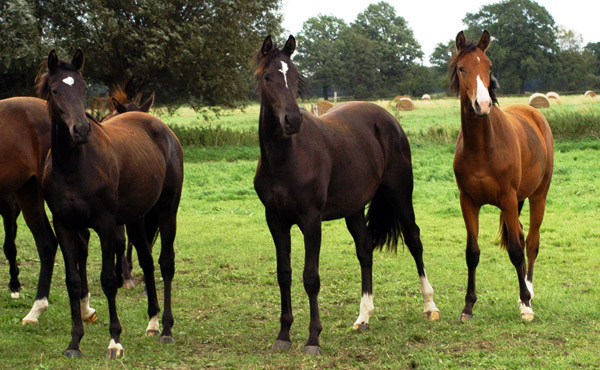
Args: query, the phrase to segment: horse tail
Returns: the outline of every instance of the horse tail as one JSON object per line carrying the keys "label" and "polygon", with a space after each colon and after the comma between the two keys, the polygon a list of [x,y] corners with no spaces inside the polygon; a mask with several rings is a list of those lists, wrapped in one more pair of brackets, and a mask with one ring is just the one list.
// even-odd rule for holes
{"label": "horse tail", "polygon": [[402,231],[400,210],[394,206],[394,202],[387,195],[384,187],[380,187],[371,202],[366,215],[367,227],[373,241],[373,249],[381,249],[385,246],[388,251],[397,252],[398,241],[404,243]]}
{"label": "horse tail", "polygon": [[157,215],[153,212],[149,212],[145,217],[144,221],[146,230],[146,237],[150,244],[150,249],[151,251],[158,238],[159,232],[159,228]]}
{"label": "horse tail", "polygon": [[[508,230],[501,211],[500,215],[499,230],[500,241],[500,245],[506,250],[508,247]],[[524,204],[524,201],[519,201],[518,204],[518,214],[520,215],[522,209]],[[521,227],[522,229],[522,224]]]}

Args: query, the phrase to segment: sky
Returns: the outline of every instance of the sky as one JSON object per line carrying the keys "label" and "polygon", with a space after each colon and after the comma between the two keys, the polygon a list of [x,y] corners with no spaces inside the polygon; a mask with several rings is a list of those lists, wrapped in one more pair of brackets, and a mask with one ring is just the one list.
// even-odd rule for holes
{"label": "sky", "polygon": [[[462,0],[458,1],[444,0],[385,0],[396,9],[396,15],[404,17],[413,33],[415,38],[420,44],[425,55],[423,62],[429,66],[429,57],[438,43],[447,41],[455,38],[457,33],[464,28],[462,20],[467,13],[475,13],[484,5],[500,2],[502,0]],[[331,15],[341,18],[348,24],[356,19],[357,14],[365,10],[369,4],[379,2],[375,0],[364,1],[350,0],[283,0],[282,12],[284,30],[295,36],[301,29],[304,22],[309,18],[320,14]],[[593,6],[594,3],[598,4],[597,0],[538,0],[537,3],[545,7],[553,17],[556,25],[571,29],[582,35],[584,43],[600,41],[600,27],[598,23],[599,12],[592,9],[600,6]]]}

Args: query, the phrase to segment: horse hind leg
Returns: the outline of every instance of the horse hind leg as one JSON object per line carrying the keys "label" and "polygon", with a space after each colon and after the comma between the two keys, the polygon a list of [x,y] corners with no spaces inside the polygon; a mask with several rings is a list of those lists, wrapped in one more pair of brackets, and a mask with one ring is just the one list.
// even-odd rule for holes
{"label": "horse hind leg", "polygon": [[[175,270],[174,241],[176,233],[176,211],[167,214],[165,217],[160,217],[158,222],[161,241],[161,250],[159,258],[159,263],[164,285],[164,300],[163,305],[164,309],[161,321],[163,328],[159,339],[160,343],[174,343],[174,338],[172,333],[172,329],[174,322],[172,311],[171,292],[172,294],[172,282]],[[156,233],[156,224],[153,224],[154,231],[147,228],[147,232],[151,232]]]}
{"label": "horse hind leg", "polygon": [[11,298],[15,299],[19,298],[19,292],[21,288],[21,285],[18,278],[19,273],[19,269],[16,258],[17,256],[17,251],[15,242],[17,230],[17,220],[20,210],[16,201],[12,196],[8,196],[1,200],[0,201],[0,214],[2,214],[5,233],[5,238],[3,247],[4,253],[9,263],[9,269],[10,279],[8,287],[11,292]]}
{"label": "horse hind leg", "polygon": [[369,330],[369,320],[374,312],[372,285],[373,242],[367,228],[363,207],[360,211],[346,218],[346,225],[355,242],[357,257],[360,263],[362,284],[362,296],[360,304],[360,313],[353,325],[354,330]]}
{"label": "horse hind leg", "polygon": [[125,226],[120,224],[117,228],[115,239],[116,250],[117,254],[120,258],[120,263],[118,263],[121,267],[121,275],[123,282],[123,288],[129,290],[135,288],[135,283],[133,280],[131,273],[130,256],[129,260],[125,254],[126,244],[127,244],[126,237]]}
{"label": "horse hind leg", "polygon": [[385,192],[389,200],[394,213],[393,216],[399,221],[403,238],[415,262],[420,281],[420,289],[424,302],[424,315],[425,319],[435,321],[440,320],[440,312],[435,303],[433,297],[434,291],[429,281],[425,270],[422,256],[423,248],[420,236],[420,230],[415,221],[415,217],[412,199],[413,182],[412,177],[412,171],[407,173],[410,167],[404,166],[404,175],[396,182],[397,186],[391,186],[384,184],[380,190]]}
{"label": "horse hind leg", "polygon": [[527,269],[526,282],[528,288],[531,294],[531,299],[532,301],[534,296],[533,285],[533,273],[535,261],[538,255],[539,250],[540,228],[543,220],[545,209],[546,197],[545,194],[542,196],[537,196],[529,198],[530,206],[530,227],[526,242],[527,263],[528,265]]}

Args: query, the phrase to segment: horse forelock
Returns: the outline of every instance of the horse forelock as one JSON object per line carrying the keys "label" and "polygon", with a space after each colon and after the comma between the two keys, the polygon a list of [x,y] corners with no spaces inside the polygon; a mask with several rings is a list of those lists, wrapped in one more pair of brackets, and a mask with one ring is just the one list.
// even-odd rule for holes
{"label": "horse forelock", "polygon": [[[45,60],[41,66],[37,76],[35,80],[35,88],[36,94],[40,99],[48,100],[50,95],[49,78],[49,73],[47,70],[47,64]],[[68,62],[60,61],[57,67],[57,69],[79,73],[78,69]]]}
{"label": "horse forelock", "polygon": [[114,85],[111,94],[111,97],[121,104],[125,104],[128,100],[128,98],[127,93],[126,93],[124,88],[120,85]]}
{"label": "horse forelock", "polygon": [[[476,50],[477,49],[477,45],[468,40],[461,50],[453,56],[449,64],[450,79],[451,81],[450,86],[450,90],[458,96],[460,92],[459,80],[458,75],[458,61],[464,56]],[[488,90],[493,103],[494,104],[498,104],[497,96],[496,91],[499,87],[497,77],[490,73],[490,85],[488,86]]]}
{"label": "horse forelock", "polygon": [[[252,59],[253,62],[256,67],[255,69],[254,76],[258,81],[261,75],[270,63],[278,56],[279,56],[282,52],[278,47],[274,46],[266,55],[263,55],[261,49],[257,50]],[[311,91],[310,86],[309,80],[298,71],[298,93],[302,99],[303,98],[309,96]]]}

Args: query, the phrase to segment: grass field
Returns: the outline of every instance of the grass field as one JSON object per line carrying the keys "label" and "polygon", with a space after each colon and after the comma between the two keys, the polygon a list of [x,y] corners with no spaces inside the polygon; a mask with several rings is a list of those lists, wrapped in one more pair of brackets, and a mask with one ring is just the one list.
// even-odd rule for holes
{"label": "grass field", "polygon": [[[600,258],[600,190],[598,179],[600,141],[591,135],[575,140],[561,140],[556,143],[555,171],[541,234],[541,244],[534,277],[535,297],[532,305],[536,315],[534,322],[522,323],[519,318],[517,278],[506,252],[497,245],[498,210],[489,206],[483,208],[480,221],[481,259],[478,270],[478,300],[473,321],[463,325],[457,320],[463,305],[467,279],[464,252],[466,238],[452,168],[454,144],[430,144],[418,132],[445,125],[451,129],[460,125],[457,100],[416,102],[417,110],[399,114],[412,142],[415,181],[414,204],[424,246],[424,260],[443,320],[429,323],[422,318],[423,307],[415,265],[407,249],[399,248],[397,255],[376,252],[374,263],[374,314],[369,332],[357,333],[350,329],[360,310],[360,271],[351,237],[341,220],[324,223],[320,265],[321,283],[320,303],[323,327],[321,338],[323,355],[314,359],[301,355],[308,332],[308,300],[302,285],[303,249],[301,234],[295,226],[292,233],[293,299],[295,321],[292,330],[293,349],[280,355],[269,351],[279,327],[279,291],[276,280],[275,249],[264,219],[264,208],[256,196],[252,183],[259,150],[254,146],[239,148],[186,148],[185,188],[179,214],[173,301],[176,345],[160,345],[157,339],[143,336],[147,324],[146,301],[142,295],[141,272],[136,262],[134,272],[138,285],[133,291],[120,290],[117,296],[125,358],[107,362],[104,358],[109,341],[107,304],[100,286],[100,247],[94,236],[90,246],[89,270],[92,306],[98,310],[99,322],[87,325],[81,348],[85,358],[72,361],[61,356],[70,339],[70,318],[62,258],[58,253],[48,311],[41,317],[39,325],[24,327],[20,323],[33,301],[39,264],[30,233],[21,219],[17,242],[23,288],[20,300],[10,300],[8,289],[0,290],[0,369],[140,369],[241,368],[245,369],[382,368],[456,368],[515,369],[534,368],[565,369],[600,366],[600,313],[598,309]],[[258,106],[249,106],[244,113],[228,113],[207,123],[185,109],[164,120],[181,125],[220,125],[238,130],[257,129]],[[551,114],[598,111],[598,103],[563,96],[564,102],[545,111]],[[0,257],[0,285],[8,284],[8,263]],[[529,210],[526,202],[521,219],[527,232]],[[503,106],[526,98],[500,99]],[[155,246],[154,255],[158,258],[159,245]]]}

